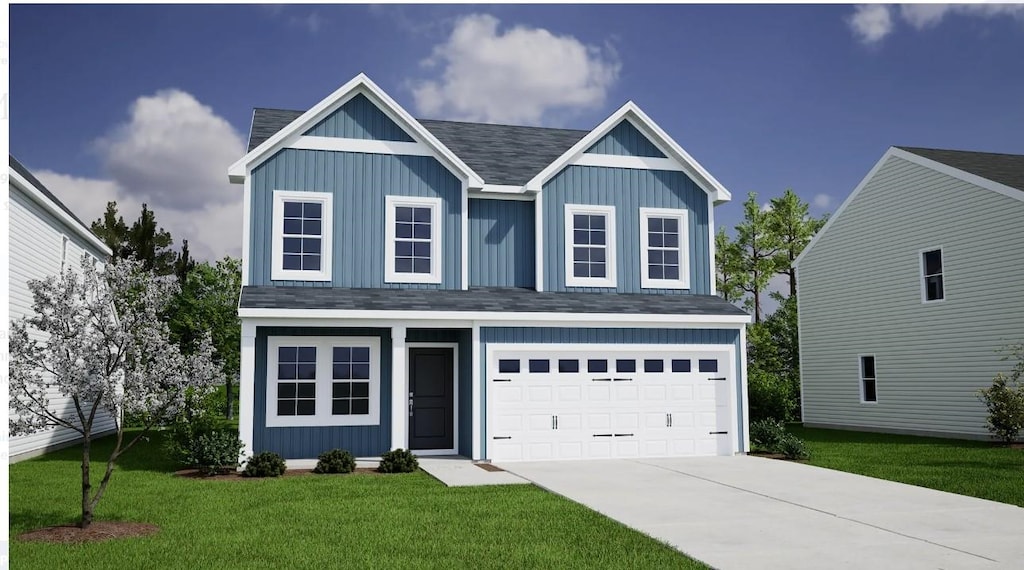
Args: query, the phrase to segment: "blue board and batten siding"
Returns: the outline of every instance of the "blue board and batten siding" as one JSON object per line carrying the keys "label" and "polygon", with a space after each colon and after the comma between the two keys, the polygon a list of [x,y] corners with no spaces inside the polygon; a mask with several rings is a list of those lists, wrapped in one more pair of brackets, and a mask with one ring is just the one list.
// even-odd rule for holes
{"label": "blue board and batten siding", "polygon": [[744,449],[746,427],[742,418],[743,403],[742,376],[744,370],[741,365],[743,352],[746,348],[740,344],[740,329],[671,329],[649,328],[567,328],[545,327],[481,327],[480,332],[480,396],[477,402],[481,410],[482,449],[483,457],[487,458],[487,408],[486,403],[488,382],[486,369],[488,344],[548,344],[553,345],[576,344],[615,344],[627,347],[631,344],[682,344],[705,345],[732,345],[735,349],[735,368],[736,420],[739,449]]}
{"label": "blue board and batten siding", "polygon": [[412,137],[407,133],[362,94],[358,94],[335,111],[305,132],[304,135],[329,137],[413,142]]}
{"label": "blue board and batten siding", "polygon": [[485,199],[469,199],[469,286],[474,287],[508,287],[535,288],[535,247],[534,202],[528,201]]}
{"label": "blue board and batten siding", "polygon": [[641,133],[630,121],[623,121],[615,127],[585,151],[586,153],[665,158],[664,153]]}
{"label": "blue board and batten siding", "polygon": [[[462,182],[432,157],[284,149],[253,170],[251,186],[250,285],[323,286],[361,288],[430,288],[461,289]],[[273,190],[328,192],[333,194],[332,282],[271,281]],[[384,282],[385,195],[442,198],[442,284],[397,284]]]}
{"label": "blue board and batten siding", "polygon": [[[542,193],[544,220],[544,291],[580,291],[669,294],[687,293],[711,294],[711,270],[708,225],[708,195],[683,172],[582,166],[572,165],[566,168],[545,185]],[[615,207],[615,228],[617,288],[566,287],[565,240],[565,204],[609,205]],[[641,270],[639,224],[640,207],[683,209],[689,210],[688,230],[686,237],[690,268],[690,290],[648,289],[641,288]]]}

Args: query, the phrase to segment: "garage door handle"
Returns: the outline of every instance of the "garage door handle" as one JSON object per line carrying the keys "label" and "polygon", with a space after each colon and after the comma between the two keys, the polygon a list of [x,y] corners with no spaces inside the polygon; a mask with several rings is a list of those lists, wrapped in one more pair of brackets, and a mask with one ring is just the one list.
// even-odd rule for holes
{"label": "garage door handle", "polygon": [[708,433],[712,435],[722,435],[730,433],[727,431],[712,431]]}
{"label": "garage door handle", "polygon": [[496,440],[508,440],[513,438],[510,436],[494,436],[493,439]]}
{"label": "garage door handle", "polygon": [[615,378],[614,380],[615,382],[626,381],[633,381],[633,379],[631,378]]}
{"label": "garage door handle", "polygon": [[715,377],[711,378],[708,378],[709,381],[727,381],[727,378],[725,377]]}
{"label": "garage door handle", "polygon": [[594,378],[596,379],[592,379],[592,381],[599,382],[609,382],[613,380],[610,378]]}
{"label": "garage door handle", "polygon": [[615,437],[631,437],[635,434],[629,433],[624,433],[620,434],[614,434]]}
{"label": "garage door handle", "polygon": [[614,435],[615,434],[594,434],[593,437],[613,437]]}
{"label": "garage door handle", "polygon": [[510,382],[513,380],[509,379],[493,379],[493,382]]}

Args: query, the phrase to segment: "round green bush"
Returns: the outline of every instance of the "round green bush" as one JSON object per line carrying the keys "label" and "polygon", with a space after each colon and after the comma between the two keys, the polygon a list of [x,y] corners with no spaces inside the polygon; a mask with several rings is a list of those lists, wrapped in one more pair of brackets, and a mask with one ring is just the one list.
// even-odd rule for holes
{"label": "round green bush", "polygon": [[758,451],[764,451],[773,453],[777,451],[782,440],[788,435],[782,422],[774,419],[762,419],[750,422],[750,434],[751,446]]}
{"label": "round green bush", "polygon": [[384,473],[409,473],[418,470],[418,459],[408,450],[399,448],[382,454],[380,463],[377,470]]}
{"label": "round green bush", "polygon": [[239,457],[243,444],[239,438],[237,429],[212,419],[200,417],[178,422],[169,430],[164,448],[173,459],[183,465],[196,468],[204,475],[215,475],[235,470],[239,464]]}
{"label": "round green bush", "polygon": [[346,450],[338,449],[333,449],[319,455],[317,464],[313,471],[319,474],[344,473],[350,473],[354,471],[356,466],[355,460],[351,453]]}
{"label": "round green bush", "polygon": [[286,467],[284,459],[276,453],[268,451],[264,451],[253,456],[247,461],[243,476],[250,477],[277,477],[285,473]]}
{"label": "round green bush", "polygon": [[809,459],[810,455],[804,441],[792,434],[787,433],[778,445],[777,452],[782,454],[788,459],[796,460]]}

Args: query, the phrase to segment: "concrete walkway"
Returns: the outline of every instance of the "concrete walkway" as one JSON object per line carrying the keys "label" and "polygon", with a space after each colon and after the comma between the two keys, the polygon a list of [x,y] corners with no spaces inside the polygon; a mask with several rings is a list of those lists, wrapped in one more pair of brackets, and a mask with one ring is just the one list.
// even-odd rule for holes
{"label": "concrete walkway", "polygon": [[464,457],[452,456],[442,457],[417,457],[420,468],[449,487],[520,484],[529,484],[527,480],[506,471],[488,471]]}
{"label": "concrete walkway", "polygon": [[511,463],[500,465],[511,472],[639,530],[721,570],[736,569],[865,569],[967,569],[1024,568],[1024,508],[795,463],[754,457],[738,456],[705,458]]}

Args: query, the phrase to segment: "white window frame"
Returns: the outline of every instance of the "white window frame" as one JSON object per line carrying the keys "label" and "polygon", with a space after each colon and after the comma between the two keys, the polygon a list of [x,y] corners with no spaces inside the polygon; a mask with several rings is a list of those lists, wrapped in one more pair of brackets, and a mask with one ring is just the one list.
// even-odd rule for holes
{"label": "white window frame", "polygon": [[[564,233],[565,244],[564,251],[565,285],[577,287],[617,287],[615,206],[578,204],[565,204],[564,209],[565,224]],[[605,245],[606,259],[606,274],[605,278],[585,277],[578,277],[574,275],[573,261],[574,235],[573,216],[577,214],[594,215],[603,215],[606,219],[606,241]]]}
{"label": "white window frame", "polygon": [[[333,197],[332,193],[276,190],[273,193],[272,248],[272,257],[271,280],[332,281],[332,248],[333,238],[332,203]],[[320,202],[322,206],[321,231],[321,261],[320,270],[283,270],[284,206],[285,201]]]}
{"label": "white window frame", "polygon": [[[379,425],[381,405],[380,337],[331,336],[270,336],[267,340],[266,405],[265,427],[298,427]],[[277,389],[278,349],[283,346],[315,346],[317,351],[316,396],[316,414],[308,416],[278,416],[277,411]],[[334,346],[370,347],[370,370],[369,415],[332,415],[333,351]]]}
{"label": "white window frame", "polygon": [[[442,280],[442,244],[444,234],[442,224],[442,202],[440,198],[387,195],[385,199],[385,243],[384,280],[388,283],[413,283],[440,284]],[[400,273],[395,270],[396,214],[396,207],[402,207],[431,208],[431,270],[430,274],[418,273]]]}
{"label": "white window frame", "polygon": [[[690,289],[690,270],[688,210],[684,209],[649,208],[639,208],[639,234],[641,277],[641,288],[658,289]],[[661,218],[673,218],[679,221],[679,279],[653,279],[649,277],[648,254],[650,248],[648,244],[648,221],[650,217]]]}
{"label": "white window frame", "polygon": [[[858,354],[858,368],[859,372],[858,376],[859,382],[860,402],[863,404],[877,404],[878,400],[878,380],[877,359],[874,354]],[[870,378],[875,382],[875,400],[866,400],[864,386],[865,380],[868,378],[864,376],[864,358],[871,357],[874,364],[874,377]]]}
{"label": "white window frame", "polygon": [[61,274],[67,269],[68,265],[68,258],[67,260],[69,241],[69,237],[65,234],[61,234]]}
{"label": "white window frame", "polygon": [[[922,304],[928,304],[939,303],[945,301],[947,297],[946,290],[946,265],[944,252],[944,248],[940,246],[921,249],[918,253],[921,300]],[[942,279],[942,298],[934,299],[929,300],[927,296],[927,279],[925,262],[924,257],[925,253],[931,252],[938,250],[942,267],[940,275]]]}

